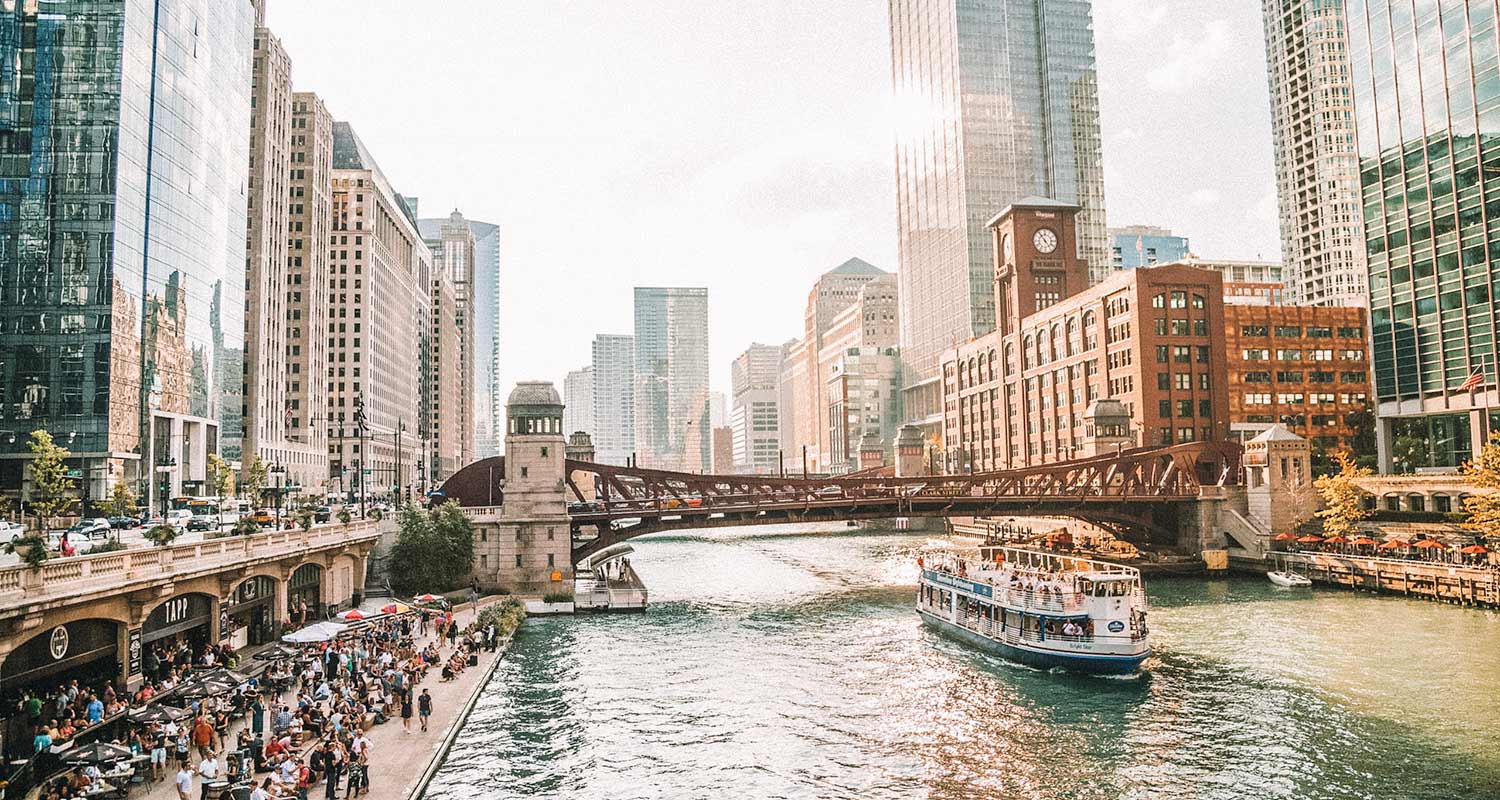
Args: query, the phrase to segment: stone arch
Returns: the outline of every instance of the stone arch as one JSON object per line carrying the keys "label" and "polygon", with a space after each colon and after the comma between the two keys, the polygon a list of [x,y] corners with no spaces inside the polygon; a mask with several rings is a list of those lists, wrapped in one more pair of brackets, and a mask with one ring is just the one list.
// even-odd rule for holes
{"label": "stone arch", "polygon": [[53,621],[36,629],[28,636],[18,635],[0,658],[0,688],[8,693],[29,686],[44,685],[54,677],[80,678],[84,676],[112,679],[119,675],[126,656],[121,648],[122,634],[128,624],[126,620],[83,613],[74,619]]}
{"label": "stone arch", "polygon": [[219,642],[221,601],[218,594],[200,590],[189,590],[146,604],[142,609],[141,639],[144,645],[149,647],[158,642],[171,640],[187,642],[195,657],[204,644]]}
{"label": "stone arch", "polygon": [[[286,590],[288,614],[297,622],[304,623],[323,618],[326,612],[325,590],[326,570],[325,565],[317,561],[304,561],[289,570]],[[306,613],[305,617],[300,612],[301,603],[306,603]]]}
{"label": "stone arch", "polygon": [[273,642],[279,632],[279,622],[285,618],[285,583],[282,576],[261,568],[234,582],[226,593],[221,621],[226,626],[219,634],[236,648]]}

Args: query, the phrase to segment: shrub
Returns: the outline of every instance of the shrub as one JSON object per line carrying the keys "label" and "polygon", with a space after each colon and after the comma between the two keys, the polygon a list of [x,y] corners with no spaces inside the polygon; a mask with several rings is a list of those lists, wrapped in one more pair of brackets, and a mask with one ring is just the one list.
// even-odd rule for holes
{"label": "shrub", "polygon": [[24,563],[33,568],[41,566],[50,557],[47,538],[37,534],[30,534],[16,537],[6,544],[5,549],[9,554],[24,551],[22,556]]}
{"label": "shrub", "polygon": [[113,539],[94,546],[89,552],[93,554],[122,551],[127,549],[126,545],[117,539]]}
{"label": "shrub", "polygon": [[169,525],[162,524],[153,527],[146,532],[145,538],[158,546],[166,546],[171,544],[178,536],[178,531],[176,527]]}
{"label": "shrub", "polygon": [[342,509],[338,512],[337,517],[341,524],[347,525],[351,522],[352,516],[350,512],[346,509]]}
{"label": "shrub", "polygon": [[556,592],[548,592],[543,595],[543,602],[548,603],[569,603],[574,602],[574,594],[569,591],[558,591]]}
{"label": "shrub", "polygon": [[513,633],[523,623],[525,616],[524,605],[518,600],[514,598],[509,598],[504,601],[484,608],[470,627],[471,630],[480,630],[494,622],[498,634],[503,638]]}

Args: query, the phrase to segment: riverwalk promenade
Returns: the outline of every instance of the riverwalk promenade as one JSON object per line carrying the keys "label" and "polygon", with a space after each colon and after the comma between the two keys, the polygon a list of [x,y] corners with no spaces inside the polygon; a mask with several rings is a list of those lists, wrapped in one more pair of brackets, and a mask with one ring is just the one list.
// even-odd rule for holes
{"label": "riverwalk promenade", "polygon": [[[366,796],[372,800],[404,800],[411,796],[432,763],[441,753],[444,744],[470,699],[491,674],[494,663],[506,652],[503,645],[495,653],[480,651],[478,665],[465,669],[461,675],[449,682],[441,682],[436,669],[417,687],[428,689],[433,699],[433,712],[427,732],[421,732],[418,718],[414,716],[410,733],[406,733],[398,716],[366,732],[373,745],[369,762],[370,789]],[[153,784],[144,794],[138,790],[131,793],[132,800],[178,800],[173,781],[175,762],[160,783]],[[466,605],[455,613],[461,627],[475,620],[476,610]],[[310,800],[326,798],[326,786],[321,782],[307,792]],[[234,723],[224,740],[232,743],[236,734],[248,721]],[[436,638],[430,630],[426,635],[415,637],[419,648]],[[195,774],[191,800],[199,800],[201,783]],[[490,598],[479,603],[481,608],[504,598]],[[346,787],[340,786],[337,797],[343,799],[347,793]],[[292,690],[282,696],[290,702],[296,697]],[[442,653],[445,657],[454,651],[443,645]],[[218,752],[221,765],[226,751],[221,748]],[[259,774],[256,783],[264,779],[265,774]],[[195,750],[193,766],[198,765]]]}

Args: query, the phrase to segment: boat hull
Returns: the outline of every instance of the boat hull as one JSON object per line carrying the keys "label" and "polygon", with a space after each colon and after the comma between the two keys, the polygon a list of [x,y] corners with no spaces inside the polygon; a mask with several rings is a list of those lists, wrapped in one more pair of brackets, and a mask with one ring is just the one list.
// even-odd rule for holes
{"label": "boat hull", "polygon": [[1287,588],[1303,588],[1312,586],[1311,580],[1301,576],[1288,576],[1282,573],[1276,572],[1268,572],[1267,575],[1269,580],[1275,585]]}
{"label": "boat hull", "polygon": [[919,615],[927,626],[948,636],[1011,661],[1043,669],[1062,668],[1069,671],[1096,674],[1126,675],[1138,672],[1149,651],[1136,655],[1090,655],[1052,652],[1014,646],[979,634],[918,608]]}

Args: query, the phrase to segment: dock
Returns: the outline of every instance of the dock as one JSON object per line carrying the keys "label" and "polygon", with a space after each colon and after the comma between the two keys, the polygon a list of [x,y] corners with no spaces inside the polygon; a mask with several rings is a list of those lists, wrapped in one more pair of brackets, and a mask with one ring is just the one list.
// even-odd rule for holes
{"label": "dock", "polygon": [[1356,590],[1416,597],[1461,605],[1500,608],[1500,570],[1492,566],[1477,566],[1325,553],[1298,552],[1294,553],[1276,553],[1274,559],[1234,558],[1233,565],[1240,569],[1263,572],[1283,563],[1317,583],[1351,588]]}

